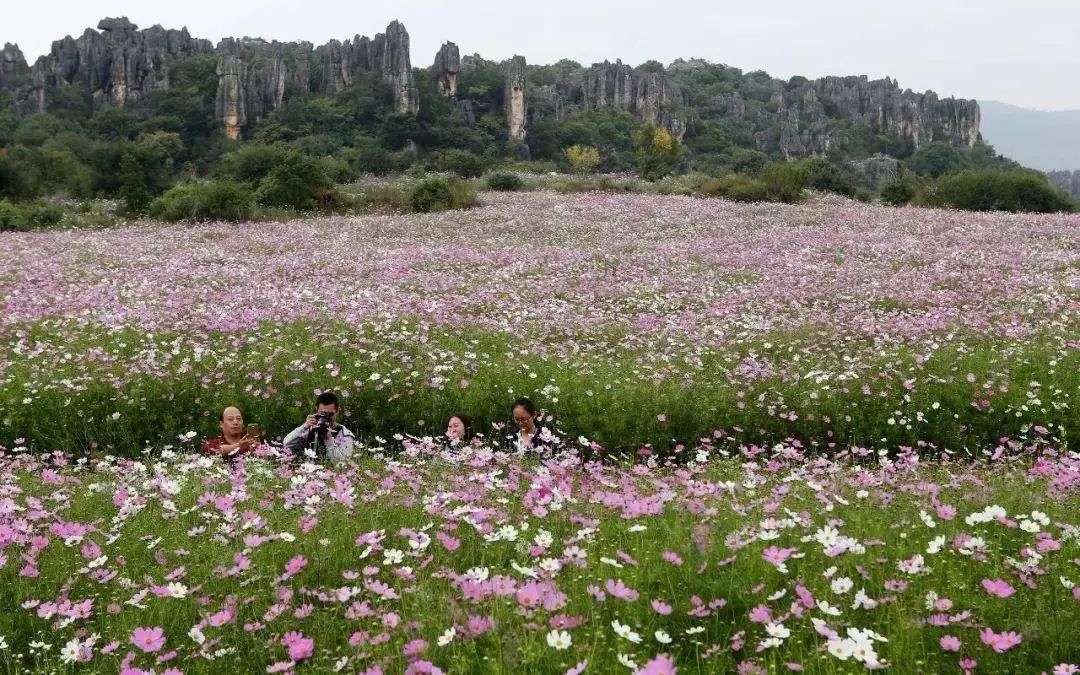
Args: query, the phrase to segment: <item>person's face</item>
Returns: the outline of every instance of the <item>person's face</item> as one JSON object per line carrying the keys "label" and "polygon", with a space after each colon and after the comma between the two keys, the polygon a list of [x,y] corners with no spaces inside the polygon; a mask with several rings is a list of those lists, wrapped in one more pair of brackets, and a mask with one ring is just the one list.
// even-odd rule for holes
{"label": "person's face", "polygon": [[535,418],[524,407],[519,405],[512,410],[514,420],[520,429],[527,432],[532,430]]}
{"label": "person's face", "polygon": [[460,418],[454,416],[449,419],[446,431],[446,436],[452,439],[463,439],[465,432],[465,428],[464,424]]}
{"label": "person's face", "polygon": [[230,407],[224,411],[220,425],[223,435],[230,437],[236,437],[243,434],[244,426],[244,421],[241,413],[236,407]]}
{"label": "person's face", "polygon": [[332,423],[339,410],[339,406],[336,404],[318,404],[317,407],[316,412],[323,412],[328,413],[331,417]]}

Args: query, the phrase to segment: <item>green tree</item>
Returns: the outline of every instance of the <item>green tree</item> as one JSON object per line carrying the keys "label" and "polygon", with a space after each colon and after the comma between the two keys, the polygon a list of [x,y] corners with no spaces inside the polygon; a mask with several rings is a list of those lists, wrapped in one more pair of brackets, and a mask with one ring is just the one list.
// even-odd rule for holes
{"label": "green tree", "polygon": [[296,152],[289,152],[260,182],[256,195],[259,202],[269,206],[291,207],[301,210],[312,210],[332,191],[333,184],[319,161]]}
{"label": "green tree", "polygon": [[684,155],[684,151],[678,140],[667,129],[651,124],[646,124],[638,132],[635,138],[634,147],[638,171],[643,178],[650,181],[655,181],[673,172]]}
{"label": "green tree", "polygon": [[959,150],[950,144],[941,142],[933,142],[921,146],[914,154],[911,159],[911,167],[916,173],[933,178],[938,178],[944,175],[961,170],[964,166],[964,160]]}
{"label": "green tree", "polygon": [[120,186],[120,195],[123,200],[125,210],[128,214],[135,215],[144,213],[152,198],[152,195],[148,186],[142,165],[134,153],[128,152],[123,155],[120,162],[119,180]]}

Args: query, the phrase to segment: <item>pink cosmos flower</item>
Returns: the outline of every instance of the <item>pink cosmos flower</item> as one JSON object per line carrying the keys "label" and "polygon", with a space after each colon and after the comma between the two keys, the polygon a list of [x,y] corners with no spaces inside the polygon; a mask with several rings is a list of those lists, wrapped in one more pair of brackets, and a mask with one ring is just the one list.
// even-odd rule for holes
{"label": "pink cosmos flower", "polygon": [[673,610],[673,606],[659,599],[654,599],[650,602],[652,607],[658,614],[666,616],[671,614]]}
{"label": "pink cosmos flower", "polygon": [[639,592],[625,585],[621,580],[614,580],[608,579],[605,585],[606,590],[614,597],[628,601],[635,601],[639,596]]}
{"label": "pink cosmos flower", "polygon": [[681,566],[684,562],[682,558],[676,553],[672,551],[665,551],[662,555],[662,559],[667,562],[673,565],[677,566]]}
{"label": "pink cosmos flower", "polygon": [[286,564],[285,569],[285,574],[290,577],[298,573],[308,564],[308,560],[303,555],[298,555],[289,560]]}
{"label": "pink cosmos flower", "polygon": [[774,546],[770,546],[762,552],[763,558],[768,562],[774,565],[778,566],[784,563],[796,550],[787,548],[781,548]]}
{"label": "pink cosmos flower", "polygon": [[635,675],[674,675],[678,670],[670,657],[664,654],[660,654],[648,662],[641,668],[636,671]]}
{"label": "pink cosmos flower", "polygon": [[143,651],[149,653],[158,652],[164,645],[166,640],[163,628],[159,627],[147,628],[137,627],[134,630],[130,639],[131,643]]}
{"label": "pink cosmos flower", "polygon": [[752,622],[764,624],[771,623],[772,619],[770,610],[765,604],[759,604],[749,612],[749,618]]}
{"label": "pink cosmos flower", "polygon": [[992,580],[984,578],[981,583],[985,590],[991,595],[1001,598],[1007,598],[1011,596],[1015,593],[1015,589],[1005,581],[1001,579],[996,579]]}
{"label": "pink cosmos flower", "polygon": [[993,649],[996,653],[1002,653],[1018,645],[1022,642],[1022,635],[1013,631],[1006,631],[999,633],[994,633],[990,628],[986,628],[981,631],[980,635],[982,642]]}
{"label": "pink cosmos flower", "polygon": [[943,651],[959,652],[961,646],[961,642],[957,637],[950,635],[945,635],[940,638],[939,643]]}
{"label": "pink cosmos flower", "polygon": [[417,638],[407,643],[403,649],[403,654],[408,657],[414,657],[419,655],[428,647],[428,643],[424,639]]}

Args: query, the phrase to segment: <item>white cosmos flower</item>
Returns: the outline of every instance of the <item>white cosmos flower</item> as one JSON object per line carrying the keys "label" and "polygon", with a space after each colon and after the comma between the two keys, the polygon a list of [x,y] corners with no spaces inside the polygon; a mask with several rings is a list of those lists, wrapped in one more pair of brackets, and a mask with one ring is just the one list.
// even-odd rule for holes
{"label": "white cosmos flower", "polygon": [[630,628],[628,625],[620,623],[618,620],[613,620],[611,624],[616,634],[636,644],[641,642],[641,636]]}
{"label": "white cosmos flower", "polygon": [[847,593],[853,587],[853,583],[851,579],[847,577],[839,577],[831,581],[831,588],[834,593],[841,595]]}
{"label": "white cosmos flower", "polygon": [[770,623],[765,626],[766,633],[774,638],[785,639],[791,635],[790,630],[785,627],[782,623]]}
{"label": "white cosmos flower", "polygon": [[828,652],[840,660],[846,660],[850,658],[854,652],[855,646],[851,640],[847,639],[830,639],[828,642]]}
{"label": "white cosmos flower", "polygon": [[558,650],[564,650],[570,647],[572,643],[571,635],[568,632],[559,630],[552,630],[547,633],[546,639],[549,646]]}
{"label": "white cosmos flower", "polygon": [[672,639],[670,635],[666,632],[662,630],[655,630],[654,636],[657,641],[662,644],[667,644],[671,643]]}
{"label": "white cosmos flower", "polygon": [[638,666],[633,660],[631,656],[621,653],[617,653],[617,659],[621,664],[630,669],[634,671],[638,671]]}
{"label": "white cosmos flower", "polygon": [[456,635],[456,629],[451,625],[437,640],[438,646],[444,646],[452,642]]}

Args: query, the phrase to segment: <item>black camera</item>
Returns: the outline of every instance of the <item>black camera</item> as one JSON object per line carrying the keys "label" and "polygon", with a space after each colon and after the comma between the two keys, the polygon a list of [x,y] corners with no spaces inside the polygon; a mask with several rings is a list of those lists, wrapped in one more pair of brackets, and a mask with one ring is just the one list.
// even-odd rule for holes
{"label": "black camera", "polygon": [[314,414],[316,422],[316,429],[321,432],[329,429],[332,422],[333,414],[325,411],[319,411]]}

